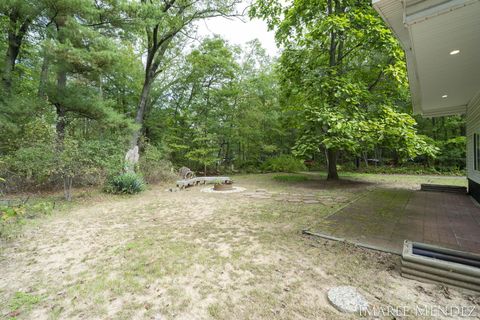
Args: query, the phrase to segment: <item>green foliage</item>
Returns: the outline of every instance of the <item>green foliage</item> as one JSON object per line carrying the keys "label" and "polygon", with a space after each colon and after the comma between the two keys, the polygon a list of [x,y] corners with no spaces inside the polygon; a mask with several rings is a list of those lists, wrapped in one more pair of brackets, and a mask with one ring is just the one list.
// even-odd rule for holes
{"label": "green foliage", "polygon": [[306,170],[306,166],[304,165],[303,161],[289,155],[282,155],[277,157],[271,158],[262,164],[262,170],[269,172],[295,172],[302,171]]}
{"label": "green foliage", "polygon": [[200,135],[194,138],[193,141],[195,144],[191,150],[186,154],[186,158],[199,163],[204,166],[206,175],[206,167],[213,164],[218,160],[216,143],[215,142],[215,136],[211,134],[205,133],[199,133]]}
{"label": "green foliage", "polygon": [[291,183],[308,181],[310,179],[306,176],[302,175],[280,175],[272,177],[275,180],[281,182]]}
{"label": "green foliage", "polygon": [[[372,7],[370,0],[306,1],[256,0],[249,14],[266,20],[282,50],[279,60],[269,57],[257,39],[238,47],[217,36],[205,39],[185,51],[185,45],[193,35],[192,22],[233,11],[232,1],[178,2],[171,6],[165,1],[110,1],[66,0],[59,1],[7,0],[0,5],[0,44],[2,76],[0,88],[0,192],[19,192],[63,186],[66,198],[70,199],[73,186],[103,185],[106,177],[122,171],[125,152],[130,147],[132,133],[141,133],[139,170],[148,183],[173,180],[172,166],[186,166],[198,171],[258,172],[262,168],[269,171],[296,171],[305,169],[301,162],[283,154],[291,154],[316,160],[316,169],[323,169],[325,151],[344,164],[355,158],[392,158],[397,165],[413,159],[438,168],[464,168],[464,142],[454,137],[465,135],[465,117],[429,119],[412,118],[403,51]],[[8,48],[20,48],[12,66],[8,69]],[[19,39],[22,43],[13,43],[7,39]]]}
{"label": "green foliage", "polygon": [[249,160],[245,161],[237,161],[237,164],[236,169],[242,172],[249,173],[260,173],[261,171],[260,166],[261,168],[261,162],[257,160]]}
{"label": "green foliage", "polygon": [[140,159],[139,167],[142,174],[147,183],[172,182],[178,177],[174,172],[171,162],[165,159],[161,151],[156,147],[152,145],[147,144],[142,155]]}
{"label": "green foliage", "polygon": [[237,170],[258,171],[260,163],[266,158],[284,152],[289,152],[293,138],[284,129],[278,102],[277,78],[270,59],[257,41],[252,41],[244,48],[234,47],[222,39],[216,37],[206,39],[173,70],[178,76],[175,82],[163,91],[149,113],[146,122],[149,141],[154,144],[164,146],[165,157],[169,159],[177,166],[184,165],[198,171],[215,164],[215,169],[226,171]]}
{"label": "green foliage", "polygon": [[102,140],[82,140],[69,138],[64,141],[64,148],[59,157],[59,165],[56,172],[63,177],[70,177],[75,179],[82,178],[82,183],[95,185],[103,182],[106,176],[118,171],[122,168],[123,160],[123,148],[114,141]]}
{"label": "green foliage", "polygon": [[466,165],[466,136],[460,136],[458,137],[452,138],[445,141],[439,141],[438,144],[440,150],[439,155],[436,160],[436,165],[440,167],[451,168],[464,169]]}
{"label": "green foliage", "polygon": [[[69,137],[64,141],[62,151],[57,151],[52,142],[30,142],[31,146],[22,147],[2,158],[0,165],[0,175],[6,180],[4,185],[7,192],[16,191],[26,191],[31,189],[50,186],[60,179],[67,180],[72,184],[74,180],[77,185],[97,185],[103,183],[107,176],[122,169],[124,151],[121,144],[108,140],[86,140]],[[71,185],[67,184],[65,192],[70,192]]]}
{"label": "green foliage", "polygon": [[12,311],[15,311],[21,309],[25,309],[26,311],[30,310],[33,306],[33,305],[37,304],[42,301],[43,297],[41,296],[34,295],[29,293],[20,292],[16,292],[14,296],[12,298],[10,302],[9,307]]}
{"label": "green foliage", "polygon": [[114,176],[107,180],[106,185],[104,190],[108,193],[119,194],[135,194],[141,192],[145,190],[145,184],[142,177],[132,172],[127,172],[129,173],[125,173],[115,176]]}
{"label": "green foliage", "polygon": [[5,191],[22,191],[34,188],[38,188],[49,184],[52,182],[55,169],[55,153],[52,144],[40,144],[32,146],[20,148],[14,152],[2,158],[0,165],[0,174],[5,180]]}
{"label": "green foliage", "polygon": [[[299,133],[294,149],[296,155],[314,156],[328,150],[332,156],[330,160],[335,163],[339,152],[354,154],[368,153],[377,148],[395,149],[401,158],[406,159],[421,154],[434,155],[436,150],[416,134],[415,122],[409,115],[397,111],[397,104],[407,99],[406,92],[407,85],[404,53],[391,33],[370,5],[370,1],[357,1],[343,0],[334,2],[325,0],[315,2],[301,1],[290,2],[257,0],[249,14],[267,20],[270,27],[275,30],[278,43],[285,47],[280,58],[282,94],[284,107],[292,116],[292,120]],[[329,177],[336,178],[336,166],[329,167]]]}

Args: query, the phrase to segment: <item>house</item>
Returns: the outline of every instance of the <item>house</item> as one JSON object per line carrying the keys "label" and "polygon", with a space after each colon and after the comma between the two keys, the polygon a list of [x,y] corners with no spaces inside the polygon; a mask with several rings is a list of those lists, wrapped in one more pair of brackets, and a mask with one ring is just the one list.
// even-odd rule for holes
{"label": "house", "polygon": [[373,6],[389,26],[399,40],[406,54],[407,68],[414,113],[429,117],[444,116],[458,114],[466,114],[467,144],[467,175],[469,192],[476,200],[480,202],[480,0],[373,0]]}

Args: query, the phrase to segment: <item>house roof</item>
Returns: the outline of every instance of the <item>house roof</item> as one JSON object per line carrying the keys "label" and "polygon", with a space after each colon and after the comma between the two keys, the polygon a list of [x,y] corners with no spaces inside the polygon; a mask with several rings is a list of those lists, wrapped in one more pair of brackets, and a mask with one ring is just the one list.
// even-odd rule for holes
{"label": "house roof", "polygon": [[373,5],[398,38],[406,54],[408,74],[414,113],[421,114],[425,116],[440,116],[464,113],[468,104],[480,90],[480,0],[373,0]]}

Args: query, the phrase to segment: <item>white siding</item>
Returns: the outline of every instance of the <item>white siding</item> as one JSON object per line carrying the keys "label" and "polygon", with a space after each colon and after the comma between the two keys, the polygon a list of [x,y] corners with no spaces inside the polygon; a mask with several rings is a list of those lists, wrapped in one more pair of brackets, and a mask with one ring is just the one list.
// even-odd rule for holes
{"label": "white siding", "polygon": [[480,91],[473,100],[468,104],[467,109],[466,122],[467,144],[467,177],[477,183],[480,183],[480,168],[474,169],[474,139],[473,137],[474,133],[480,134]]}

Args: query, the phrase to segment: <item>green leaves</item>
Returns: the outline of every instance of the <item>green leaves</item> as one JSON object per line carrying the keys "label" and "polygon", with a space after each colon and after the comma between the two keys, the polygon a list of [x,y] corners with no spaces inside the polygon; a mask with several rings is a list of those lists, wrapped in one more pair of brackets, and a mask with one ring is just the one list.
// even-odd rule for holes
{"label": "green leaves", "polygon": [[302,160],[289,155],[280,155],[280,156],[268,159],[267,161],[262,164],[262,170],[269,172],[288,172],[292,173],[306,170],[306,166],[304,164]]}
{"label": "green leaves", "polygon": [[208,166],[213,164],[219,160],[218,155],[218,151],[216,138],[214,134],[207,133],[201,130],[196,134],[198,134],[193,140],[194,145],[192,149],[186,154],[186,157],[191,160],[199,163],[204,166]]}
{"label": "green leaves", "polygon": [[395,111],[396,102],[406,100],[406,69],[402,50],[389,30],[371,7],[370,1],[329,0],[309,1],[300,0],[294,1],[280,11],[280,2],[274,2],[274,10],[268,7],[269,1],[257,0],[250,14],[266,19],[275,30],[278,43],[285,47],[280,58],[280,71],[283,97],[282,101],[286,110],[291,110],[299,135],[293,151],[298,155],[312,156],[324,149],[340,150],[353,154],[359,154],[380,147],[396,150],[403,159],[422,154],[434,155],[437,151],[416,134],[415,121],[406,114]]}
{"label": "green leaves", "polygon": [[142,177],[132,172],[128,172],[112,177],[108,179],[104,190],[108,193],[119,194],[134,194],[139,193],[145,190],[146,188],[145,184]]}

